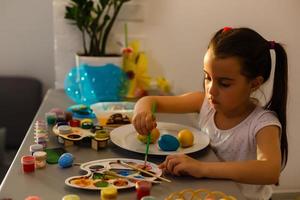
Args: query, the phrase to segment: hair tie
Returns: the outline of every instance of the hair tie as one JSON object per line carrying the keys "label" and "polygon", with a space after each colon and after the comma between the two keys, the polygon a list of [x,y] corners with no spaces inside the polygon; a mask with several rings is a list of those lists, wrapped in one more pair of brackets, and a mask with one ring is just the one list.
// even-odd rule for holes
{"label": "hair tie", "polygon": [[276,42],[274,41],[269,41],[269,49],[275,49],[275,46]]}
{"label": "hair tie", "polygon": [[224,27],[222,31],[223,34],[224,32],[234,29],[231,27]]}

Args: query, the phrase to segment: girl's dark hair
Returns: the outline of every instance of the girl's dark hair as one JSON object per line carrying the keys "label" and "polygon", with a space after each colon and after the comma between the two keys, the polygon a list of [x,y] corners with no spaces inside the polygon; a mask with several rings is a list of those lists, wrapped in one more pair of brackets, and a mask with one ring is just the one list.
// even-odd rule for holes
{"label": "girl's dark hair", "polygon": [[209,44],[209,48],[213,49],[214,55],[218,58],[236,57],[240,60],[242,68],[240,73],[250,80],[252,80],[258,76],[262,76],[265,82],[269,79],[271,72],[271,60],[270,49],[274,49],[276,54],[276,59],[272,95],[270,99],[263,108],[274,111],[277,115],[282,126],[281,135],[281,152],[282,160],[281,158],[282,169],[284,168],[287,162],[288,154],[288,146],[286,130],[286,111],[288,83],[288,71],[287,56],[285,51],[281,44],[267,41],[263,37],[253,30],[248,28],[225,28],[220,30],[214,35]]}

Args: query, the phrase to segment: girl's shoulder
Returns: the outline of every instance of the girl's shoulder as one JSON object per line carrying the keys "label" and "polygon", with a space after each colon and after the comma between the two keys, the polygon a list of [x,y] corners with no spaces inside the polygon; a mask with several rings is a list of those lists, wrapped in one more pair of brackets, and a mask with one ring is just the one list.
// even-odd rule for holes
{"label": "girl's shoulder", "polygon": [[260,121],[263,120],[272,120],[280,122],[279,121],[277,115],[275,112],[264,108],[261,106],[257,105],[253,112],[253,114],[255,118],[256,119]]}
{"label": "girl's shoulder", "polygon": [[272,111],[264,108],[260,106],[257,106],[251,115],[250,120],[254,130],[255,130],[254,132],[255,134],[261,129],[267,126],[271,126],[273,125],[278,126],[281,130],[281,124],[275,112]]}
{"label": "girl's shoulder", "polygon": [[268,118],[276,120],[276,119],[278,120],[277,114],[273,111],[266,109],[262,106],[262,104],[259,99],[255,98],[252,98],[252,101],[255,106],[256,106],[253,112],[254,112],[255,116],[260,119],[264,118]]}

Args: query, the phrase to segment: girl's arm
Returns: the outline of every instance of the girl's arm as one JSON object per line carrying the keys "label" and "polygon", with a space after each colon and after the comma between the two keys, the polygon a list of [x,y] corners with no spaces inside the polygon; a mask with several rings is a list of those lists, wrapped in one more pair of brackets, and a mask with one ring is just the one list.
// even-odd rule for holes
{"label": "girl's arm", "polygon": [[132,122],[136,130],[141,134],[146,134],[150,131],[156,126],[154,117],[153,119],[151,110],[152,104],[156,103],[156,110],[157,112],[180,113],[199,112],[201,106],[203,102],[205,94],[200,92],[192,92],[188,93],[178,96],[147,96],[140,99],[136,104],[134,110],[134,114]]}
{"label": "girl's arm", "polygon": [[142,98],[137,102],[135,107],[135,111],[144,110],[151,110],[151,105],[156,102],[156,106],[157,112],[176,113],[178,113],[199,112],[201,106],[204,99],[205,94],[200,92],[190,92],[192,93],[187,93],[177,96],[146,96]]}
{"label": "girl's arm", "polygon": [[257,144],[257,160],[224,162],[203,162],[196,160],[184,155],[176,155],[168,156],[166,160],[159,166],[164,169],[165,169],[175,175],[188,174],[195,177],[202,177],[226,179],[230,179],[238,182],[252,184],[273,184],[278,183],[281,166],[281,158],[279,136],[279,128],[276,126],[267,126],[260,130],[256,136]]}

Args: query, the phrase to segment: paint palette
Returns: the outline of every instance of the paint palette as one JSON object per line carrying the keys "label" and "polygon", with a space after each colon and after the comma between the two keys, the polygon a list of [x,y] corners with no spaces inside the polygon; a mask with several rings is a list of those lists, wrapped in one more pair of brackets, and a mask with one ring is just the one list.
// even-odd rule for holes
{"label": "paint palette", "polygon": [[91,132],[91,129],[84,129],[77,127],[71,127],[71,131],[70,129],[69,133],[63,134],[59,132],[57,125],[56,124],[53,128],[53,132],[57,135],[63,138],[68,140],[77,141],[81,140],[86,137],[94,137],[95,135],[95,133]]}
{"label": "paint palette", "polygon": [[[151,176],[132,168],[126,166],[128,165],[133,166],[147,171],[158,176],[162,176],[162,170],[158,168],[156,164],[148,162],[146,168],[144,166],[144,161],[140,160],[123,158],[115,158],[113,159],[105,159],[99,160],[83,163],[80,167],[82,170],[87,171],[87,174],[82,176],[76,176],[70,177],[65,180],[65,184],[71,187],[90,190],[100,190],[107,187],[111,186],[117,189],[123,189],[135,187],[135,183],[141,180],[145,180],[153,182],[157,178],[152,176]],[[125,163],[126,165],[122,165],[121,163]]]}

